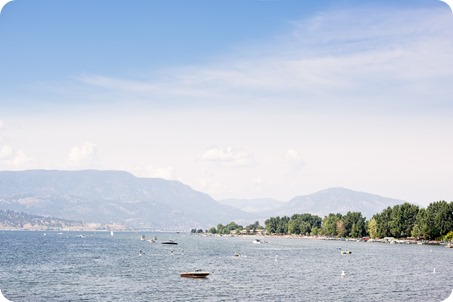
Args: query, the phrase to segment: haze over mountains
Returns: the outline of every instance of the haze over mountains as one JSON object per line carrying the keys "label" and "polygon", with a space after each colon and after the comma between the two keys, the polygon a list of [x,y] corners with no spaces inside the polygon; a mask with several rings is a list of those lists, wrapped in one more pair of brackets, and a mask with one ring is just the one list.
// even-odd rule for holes
{"label": "haze over mountains", "polygon": [[298,213],[309,213],[321,216],[322,217],[331,213],[337,213],[346,214],[348,211],[361,212],[363,216],[369,219],[375,214],[383,210],[388,206],[392,206],[404,203],[404,201],[380,196],[378,195],[355,191],[345,188],[338,187],[326,189],[309,195],[295,197],[281,207],[273,210],[274,215],[288,215]]}
{"label": "haze over mountains", "polygon": [[0,171],[0,209],[17,211],[35,215],[56,217],[88,223],[92,222],[108,224],[122,224],[130,228],[150,228],[166,230],[185,230],[193,228],[207,228],[221,223],[225,224],[232,221],[245,224],[275,216],[291,215],[298,213],[310,213],[322,216],[332,213],[345,213],[349,211],[358,211],[368,218],[389,206],[402,203],[402,201],[366,193],[353,191],[343,188],[331,188],[310,195],[295,197],[286,203],[268,198],[262,198],[250,200],[231,199],[218,202],[205,193],[196,191],[181,182],[152,178],[138,178],[127,172],[117,171],[99,171],[93,170],[73,171],[30,170],[28,171]]}
{"label": "haze over mountains", "polygon": [[57,217],[85,222],[112,223],[118,223],[133,228],[141,228],[150,227],[160,229],[204,228],[222,222],[247,218],[248,214],[237,209],[225,205],[221,205],[205,193],[195,191],[180,182],[151,178],[138,178],[129,173],[120,171],[97,171],[93,170],[79,171],[65,171],[32,170],[15,172],[10,171],[0,172],[0,209],[18,211],[36,215]]}
{"label": "haze over mountains", "polygon": [[258,215],[262,218],[267,218],[273,216],[289,216],[294,214],[307,213],[318,215],[322,217],[331,213],[340,213],[345,214],[349,211],[361,212],[361,214],[369,219],[376,213],[380,212],[388,206],[392,206],[404,203],[404,201],[367,193],[355,191],[345,188],[338,187],[334,188],[330,188],[305,196],[296,196],[287,202],[283,202],[268,198],[256,199],[229,199],[218,201],[224,204],[239,208],[244,211]]}

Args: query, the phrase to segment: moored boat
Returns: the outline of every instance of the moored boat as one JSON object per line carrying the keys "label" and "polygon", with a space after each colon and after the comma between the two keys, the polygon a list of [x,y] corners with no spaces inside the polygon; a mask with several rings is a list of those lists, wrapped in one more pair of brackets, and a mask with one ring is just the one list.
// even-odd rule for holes
{"label": "moored boat", "polygon": [[352,252],[350,251],[342,251],[339,253],[344,254],[352,254]]}
{"label": "moored boat", "polygon": [[167,240],[169,241],[165,241],[160,244],[162,244],[177,245],[178,243],[172,240]]}
{"label": "moored boat", "polygon": [[254,245],[255,244],[258,244],[267,243],[267,241],[258,239],[257,239],[253,240]]}
{"label": "moored boat", "polygon": [[180,277],[191,278],[205,278],[211,273],[200,270],[196,270],[192,272],[186,272],[180,273]]}

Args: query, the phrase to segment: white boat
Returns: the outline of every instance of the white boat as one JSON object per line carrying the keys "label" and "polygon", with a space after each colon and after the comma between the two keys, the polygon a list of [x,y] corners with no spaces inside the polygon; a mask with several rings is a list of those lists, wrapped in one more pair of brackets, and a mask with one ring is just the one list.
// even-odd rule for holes
{"label": "white boat", "polygon": [[114,234],[112,230],[110,233],[111,236],[114,236]]}
{"label": "white boat", "polygon": [[252,242],[255,244],[269,243],[267,241],[258,239],[256,239]]}

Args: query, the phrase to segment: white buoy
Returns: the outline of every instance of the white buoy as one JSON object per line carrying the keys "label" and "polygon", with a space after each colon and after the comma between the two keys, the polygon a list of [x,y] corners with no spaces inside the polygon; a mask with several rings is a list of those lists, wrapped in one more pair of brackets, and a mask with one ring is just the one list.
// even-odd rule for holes
{"label": "white buoy", "polygon": [[342,270],[341,276],[344,277],[346,275],[344,271]]}
{"label": "white buoy", "polygon": [[436,273],[436,269],[434,268],[433,270],[433,274],[435,274]]}
{"label": "white buoy", "polygon": [[278,261],[277,257],[278,259],[278,255],[275,255],[275,259],[276,263]]}

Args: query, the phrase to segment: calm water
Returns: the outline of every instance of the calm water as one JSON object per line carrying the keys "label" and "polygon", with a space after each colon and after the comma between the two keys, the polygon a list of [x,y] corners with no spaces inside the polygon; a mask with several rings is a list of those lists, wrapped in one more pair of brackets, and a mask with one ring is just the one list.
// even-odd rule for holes
{"label": "calm water", "polygon": [[[396,245],[300,239],[270,238],[267,244],[252,244],[254,238],[222,237],[206,237],[188,234],[144,233],[147,237],[158,236],[157,244],[139,240],[142,233],[117,233],[113,236],[107,233],[82,233],[86,238],[76,238],[77,233],[37,232],[2,232],[0,236],[0,287],[5,297],[13,302],[54,301],[312,301],[442,301],[449,296],[453,288],[453,250],[438,246]],[[201,268],[212,273],[207,279],[187,279],[178,277],[180,272],[193,270]],[[178,245],[163,245],[159,242],[170,239],[177,241]],[[352,251],[352,255],[340,255],[338,247]],[[145,255],[139,257],[139,250],[145,251]],[[241,253],[242,257],[234,257],[235,252]],[[343,270],[347,276],[339,276]]]}

